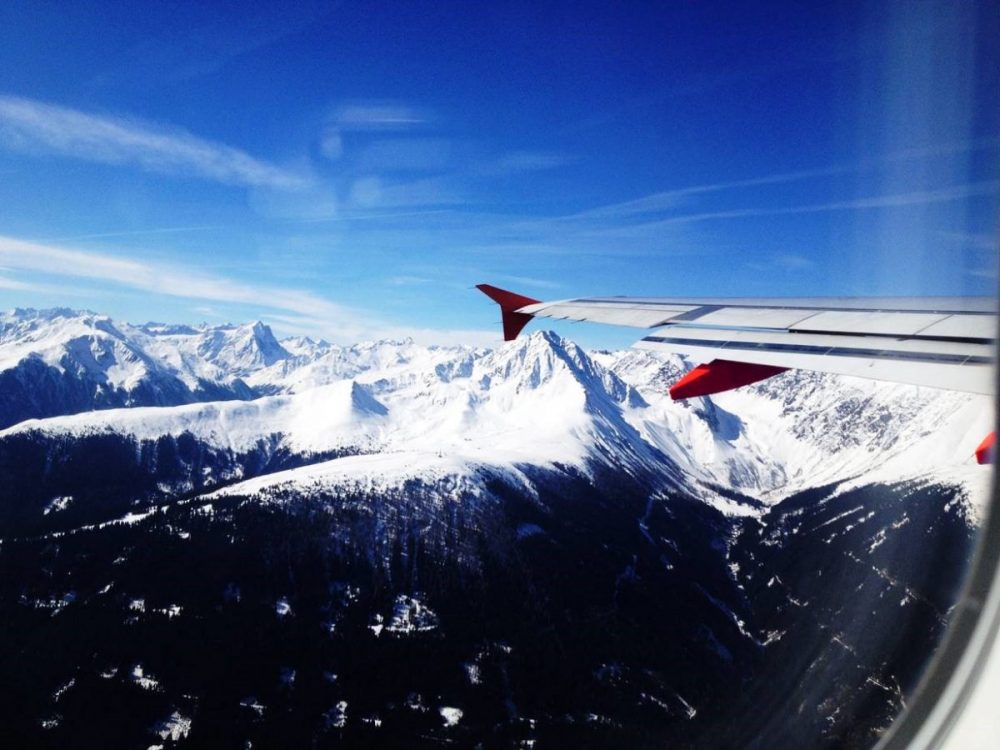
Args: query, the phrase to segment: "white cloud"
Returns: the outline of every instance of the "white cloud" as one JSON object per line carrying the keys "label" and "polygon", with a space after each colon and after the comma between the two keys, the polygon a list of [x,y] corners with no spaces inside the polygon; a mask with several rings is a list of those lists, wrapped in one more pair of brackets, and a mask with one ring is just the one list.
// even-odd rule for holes
{"label": "white cloud", "polygon": [[611,227],[607,233],[647,231],[671,225],[694,223],[706,221],[774,216],[794,215],[889,208],[902,208],[953,202],[979,196],[992,196],[1000,192],[1000,179],[980,182],[948,186],[941,188],[903,193],[887,194],[814,204],[768,208],[742,208],[681,214],[641,224],[635,224],[621,228]]}
{"label": "white cloud", "polygon": [[0,289],[4,290],[21,291],[44,291],[44,288],[38,285],[26,282],[22,282],[15,279],[0,275]]}
{"label": "white cloud", "polygon": [[208,225],[165,227],[129,230],[123,230],[84,234],[58,238],[50,241],[57,241],[62,242],[92,239],[99,239],[132,236],[139,236],[193,232],[220,229],[220,226]]}
{"label": "white cloud", "polygon": [[256,213],[266,218],[297,221],[316,221],[329,220],[337,215],[339,206],[338,200],[333,187],[322,183],[317,183],[305,189],[295,191],[279,190],[263,187],[251,189],[248,193],[248,206]]}
{"label": "white cloud", "polygon": [[546,170],[558,168],[574,162],[575,158],[561,153],[516,151],[504,155],[491,164],[485,166],[482,171],[489,175],[504,175]]}
{"label": "white cloud", "polygon": [[102,280],[158,294],[292,311],[319,319],[350,319],[352,311],[307,292],[279,287],[250,285],[223,277],[200,274],[188,269],[162,264],[145,263],[102,254],[36,243],[0,236],[0,261],[9,267],[41,273]]}
{"label": "white cloud", "polygon": [[117,117],[91,114],[34,100],[0,95],[0,144],[13,149],[46,151],[66,156],[113,164],[131,164],[150,171],[211,180],[227,184],[276,188],[284,190],[300,189],[310,184],[310,180],[300,174],[256,158],[236,148],[202,139],[186,132]]}
{"label": "white cloud", "polygon": [[399,103],[370,101],[352,103],[341,106],[334,114],[334,122],[342,131],[379,131],[407,129],[428,123],[432,119],[427,112]]}
{"label": "white cloud", "polygon": [[576,219],[593,218],[615,218],[648,213],[655,213],[670,210],[681,204],[684,199],[697,195],[726,191],[739,188],[753,187],[776,184],[783,184],[853,171],[854,167],[831,167],[776,174],[753,178],[690,186],[658,192],[628,201],[599,207],[578,213],[566,218]]}
{"label": "white cloud", "polygon": [[555,289],[562,288],[563,284],[551,280],[525,276],[505,274],[492,274],[488,277],[493,280],[546,289]]}
{"label": "white cloud", "polygon": [[343,154],[343,140],[339,130],[333,126],[328,126],[321,135],[320,144],[320,152],[329,160],[334,161],[340,158]]}
{"label": "white cloud", "polygon": [[[571,219],[621,218],[627,216],[668,211],[674,209],[690,197],[739,189],[789,184],[798,182],[876,170],[888,164],[964,153],[973,150],[996,149],[998,145],[997,139],[980,140],[941,144],[928,147],[897,150],[872,158],[866,158],[854,163],[784,172],[756,177],[703,184],[665,190],[623,202],[596,207],[564,218]],[[847,201],[829,205],[836,208],[863,208],[872,206]],[[747,215],[738,211],[734,216]]]}
{"label": "white cloud", "polygon": [[466,200],[457,187],[446,177],[431,177],[402,181],[389,181],[377,175],[361,177],[352,184],[348,197],[348,206],[360,209],[387,208],[409,208],[427,206],[443,206],[464,204]]}
{"label": "white cloud", "polygon": [[392,286],[408,286],[421,285],[433,283],[432,279],[425,277],[409,275],[397,275],[386,278],[386,283]]}
{"label": "white cloud", "polygon": [[316,339],[320,338],[341,343],[354,343],[366,340],[402,340],[408,338],[421,345],[494,347],[502,343],[502,331],[499,322],[494,330],[467,329],[438,329],[388,325],[377,325],[369,328],[353,329],[351,335],[346,336],[339,323],[310,316],[275,313],[267,316],[267,322],[271,323],[280,335],[308,336]]}
{"label": "white cloud", "polygon": [[[149,263],[92,252],[26,241],[0,235],[0,263],[7,268],[38,273],[103,281],[155,294],[219,303],[234,304],[275,311],[270,317],[279,323],[278,327],[288,332],[323,336],[342,343],[370,339],[411,337],[420,343],[459,343],[480,344],[498,341],[498,333],[478,330],[441,330],[400,326],[381,319],[378,314],[341,305],[304,290],[276,286],[252,284],[162,263]],[[37,291],[20,282],[0,277],[0,288]]]}

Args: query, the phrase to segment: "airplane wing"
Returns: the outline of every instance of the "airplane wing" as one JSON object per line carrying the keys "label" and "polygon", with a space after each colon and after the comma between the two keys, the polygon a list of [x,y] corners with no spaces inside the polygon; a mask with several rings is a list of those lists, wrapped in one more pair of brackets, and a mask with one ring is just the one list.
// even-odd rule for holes
{"label": "airplane wing", "polygon": [[[672,399],[705,396],[753,383],[794,368],[989,395],[995,392],[994,364],[997,326],[996,301],[985,297],[934,298],[652,298],[594,297],[544,302],[484,284],[477,287],[501,306],[505,340],[513,340],[533,317],[585,321],[647,329],[635,347],[684,354],[701,364],[670,388]],[[992,448],[984,440],[983,455]]]}

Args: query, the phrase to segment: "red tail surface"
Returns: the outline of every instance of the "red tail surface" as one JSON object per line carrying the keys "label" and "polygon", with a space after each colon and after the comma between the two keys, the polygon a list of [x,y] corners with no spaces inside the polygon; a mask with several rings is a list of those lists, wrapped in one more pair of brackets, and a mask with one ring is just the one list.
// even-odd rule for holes
{"label": "red tail surface", "polygon": [[532,318],[529,314],[514,312],[519,308],[538,303],[538,300],[486,284],[480,284],[476,287],[493,300],[498,303],[501,309],[504,337],[505,342],[514,340]]}

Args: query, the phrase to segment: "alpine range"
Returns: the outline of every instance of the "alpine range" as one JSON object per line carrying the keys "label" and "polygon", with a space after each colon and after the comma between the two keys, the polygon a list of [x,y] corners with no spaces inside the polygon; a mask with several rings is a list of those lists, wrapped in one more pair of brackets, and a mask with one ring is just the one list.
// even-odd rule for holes
{"label": "alpine range", "polygon": [[971,554],[991,469],[977,464],[972,451],[992,426],[988,396],[795,370],[726,393],[673,401],[667,390],[696,364],[679,355],[641,350],[588,351],[551,332],[536,330],[495,348],[422,346],[405,339],[336,345],[303,337],[276,339],[268,325],[132,325],[87,311],[17,309],[0,316],[0,619],[3,640],[0,679],[8,686],[0,717],[9,746],[314,746],[340,742],[351,746],[684,747],[699,741],[717,747],[868,747],[904,706],[944,629]]}

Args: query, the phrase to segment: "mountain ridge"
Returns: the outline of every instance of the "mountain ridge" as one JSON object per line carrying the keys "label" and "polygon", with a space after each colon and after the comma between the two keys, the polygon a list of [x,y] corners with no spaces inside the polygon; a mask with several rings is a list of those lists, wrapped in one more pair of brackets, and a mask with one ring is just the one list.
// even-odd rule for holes
{"label": "mountain ridge", "polygon": [[[342,450],[350,444],[352,428],[364,444],[389,451],[424,442],[434,450],[490,452],[514,461],[560,461],[582,466],[588,455],[627,466],[639,464],[772,500],[820,482],[849,481],[885,465],[887,477],[919,465],[929,470],[961,464],[989,425],[975,396],[794,371],[758,385],[713,397],[671,402],[666,388],[691,367],[685,359],[637,350],[585,352],[572,341],[542,330],[491,350],[472,347],[422,347],[410,341],[364,342],[347,346],[290,337],[287,350],[263,322],[215,326],[119,325],[106,316],[59,309],[0,314],[0,380],[1,435],[20,430],[114,430],[116,419],[140,438],[192,429],[218,447],[247,446],[253,433],[282,433],[291,449]],[[333,384],[351,381],[354,396],[373,399],[384,426],[372,433],[372,421],[320,417],[348,392]],[[224,434],[242,419],[250,420],[232,441]],[[172,413],[169,407],[202,404]],[[273,420],[270,430],[253,421]],[[129,414],[136,406],[155,409]]]}

